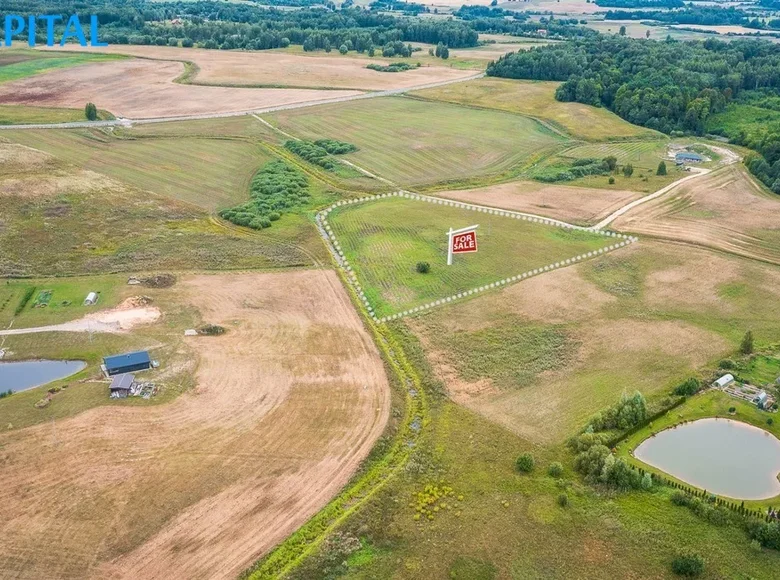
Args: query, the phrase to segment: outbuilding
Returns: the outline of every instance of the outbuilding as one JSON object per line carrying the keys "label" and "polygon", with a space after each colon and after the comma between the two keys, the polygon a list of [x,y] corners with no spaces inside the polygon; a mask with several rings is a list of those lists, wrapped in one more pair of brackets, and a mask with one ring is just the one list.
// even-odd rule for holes
{"label": "outbuilding", "polygon": [[107,376],[113,376],[147,369],[151,368],[152,364],[148,351],[137,351],[103,358],[103,365]]}
{"label": "outbuilding", "polygon": [[86,306],[93,305],[97,303],[98,299],[98,295],[97,293],[93,291],[94,292],[89,292],[83,303]]}
{"label": "outbuilding", "polygon": [[730,373],[724,375],[718,379],[712,385],[717,388],[723,388],[729,385],[735,381],[734,376]]}
{"label": "outbuilding", "polygon": [[134,382],[134,375],[129,373],[124,374],[115,375],[109,388],[111,398],[126,398],[130,392]]}
{"label": "outbuilding", "polygon": [[766,404],[768,399],[768,396],[766,392],[761,390],[754,400],[758,407],[758,408],[762,409],[766,408]]}
{"label": "outbuilding", "polygon": [[676,164],[680,165],[686,163],[696,163],[704,161],[704,158],[700,155],[696,153],[686,151],[682,151],[675,154],[675,160]]}

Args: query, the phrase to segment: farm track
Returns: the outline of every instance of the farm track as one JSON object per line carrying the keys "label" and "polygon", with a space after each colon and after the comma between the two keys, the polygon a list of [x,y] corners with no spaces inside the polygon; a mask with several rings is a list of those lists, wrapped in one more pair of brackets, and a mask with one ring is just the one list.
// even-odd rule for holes
{"label": "farm track", "polygon": [[94,128],[118,126],[127,127],[134,125],[182,121],[215,119],[257,114],[263,114],[322,105],[349,102],[359,100],[401,95],[408,92],[433,88],[466,81],[474,80],[484,77],[486,73],[482,72],[472,76],[410,87],[371,92],[357,95],[282,105],[264,108],[232,112],[189,115],[152,118],[139,118],[135,119],[121,118],[113,120],[44,124],[0,125],[0,129],[57,129]]}

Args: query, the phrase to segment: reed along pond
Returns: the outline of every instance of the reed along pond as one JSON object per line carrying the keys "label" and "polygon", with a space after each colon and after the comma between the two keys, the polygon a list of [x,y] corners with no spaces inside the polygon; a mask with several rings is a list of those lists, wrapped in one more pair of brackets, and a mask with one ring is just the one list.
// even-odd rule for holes
{"label": "reed along pond", "polygon": [[633,452],[636,458],[689,484],[716,494],[736,499],[755,500],[765,499],[780,495],[780,482],[777,477],[780,470],[780,441],[767,431],[738,421],[711,418],[698,420],[665,430],[643,441]]}
{"label": "reed along pond", "polygon": [[0,362],[0,392],[11,390],[15,392],[21,392],[71,375],[86,367],[86,362],[79,361],[32,360],[34,361],[6,362]]}

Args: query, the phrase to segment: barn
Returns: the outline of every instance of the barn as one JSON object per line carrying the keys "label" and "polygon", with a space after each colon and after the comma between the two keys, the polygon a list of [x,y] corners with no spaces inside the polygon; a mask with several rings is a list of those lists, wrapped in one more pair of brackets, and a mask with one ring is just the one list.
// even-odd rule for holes
{"label": "barn", "polygon": [[152,365],[148,351],[137,351],[106,357],[103,358],[103,365],[107,376],[111,376],[149,369]]}
{"label": "barn", "polygon": [[676,164],[681,165],[685,163],[696,163],[704,161],[704,158],[700,155],[696,153],[685,151],[681,152],[678,152],[675,157]]}

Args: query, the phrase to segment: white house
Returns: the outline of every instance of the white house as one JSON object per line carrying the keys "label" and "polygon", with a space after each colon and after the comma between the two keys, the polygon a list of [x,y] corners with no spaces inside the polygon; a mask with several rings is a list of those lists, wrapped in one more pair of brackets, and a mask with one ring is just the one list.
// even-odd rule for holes
{"label": "white house", "polygon": [[723,388],[729,385],[735,381],[734,376],[730,373],[724,375],[718,379],[712,385],[717,388]]}

